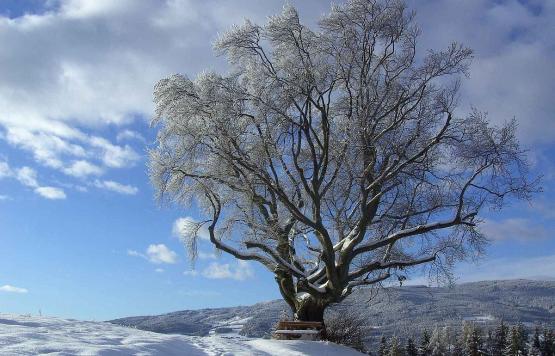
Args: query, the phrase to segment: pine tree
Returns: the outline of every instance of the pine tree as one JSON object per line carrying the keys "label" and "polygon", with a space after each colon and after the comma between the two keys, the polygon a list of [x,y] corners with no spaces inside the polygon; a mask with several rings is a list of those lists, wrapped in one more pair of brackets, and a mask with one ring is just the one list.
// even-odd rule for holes
{"label": "pine tree", "polygon": [[418,356],[418,351],[416,346],[412,338],[410,338],[407,340],[407,344],[405,348],[405,355],[408,356]]}
{"label": "pine tree", "polygon": [[424,330],[422,334],[420,344],[419,351],[419,355],[422,356],[429,356],[430,354],[429,346],[430,342],[430,335],[427,330]]}
{"label": "pine tree", "polygon": [[463,326],[463,339],[464,351],[465,355],[472,356],[481,356],[480,350],[481,352],[482,345],[481,330],[477,327],[470,323],[465,323]]}
{"label": "pine tree", "polygon": [[522,328],[519,326],[513,326],[510,331],[508,337],[508,341],[506,346],[504,356],[514,356],[525,355],[525,345],[522,333]]}
{"label": "pine tree", "polygon": [[531,344],[528,351],[528,356],[541,356],[541,350],[540,335],[540,331],[539,327],[536,326],[532,338]]}
{"label": "pine tree", "polygon": [[518,350],[520,355],[527,355],[528,353],[527,343],[528,339],[528,332],[524,326],[520,321],[517,325],[518,334],[519,340],[519,346]]}
{"label": "pine tree", "polygon": [[386,337],[384,336],[382,336],[380,341],[380,345],[378,351],[378,356],[386,356],[388,351],[388,347]]}
{"label": "pine tree", "polygon": [[540,349],[541,345],[540,340],[540,328],[537,326],[536,325],[534,332],[532,340],[532,346],[536,347],[536,348]]}
{"label": "pine tree", "polygon": [[387,356],[403,356],[403,350],[400,343],[398,338],[395,336],[393,336],[390,342],[389,353],[388,351]]}
{"label": "pine tree", "polygon": [[491,356],[503,356],[506,347],[507,341],[507,337],[508,329],[502,319],[500,323],[494,333],[493,338],[493,342],[491,350]]}
{"label": "pine tree", "polygon": [[430,338],[429,345],[429,349],[432,356],[442,356],[445,354],[446,350],[446,346],[443,339],[442,330],[436,326]]}
{"label": "pine tree", "polygon": [[494,338],[493,331],[488,329],[487,336],[484,346],[484,349],[487,354],[490,355],[493,353],[494,346]]}
{"label": "pine tree", "polygon": [[555,336],[553,330],[548,330],[546,327],[543,332],[543,337],[541,341],[541,348],[540,346],[541,354],[543,356],[554,356],[555,354]]}
{"label": "pine tree", "polygon": [[451,353],[451,356],[464,356],[464,351],[462,346],[458,339],[456,340],[455,341],[455,345],[454,343],[453,349]]}

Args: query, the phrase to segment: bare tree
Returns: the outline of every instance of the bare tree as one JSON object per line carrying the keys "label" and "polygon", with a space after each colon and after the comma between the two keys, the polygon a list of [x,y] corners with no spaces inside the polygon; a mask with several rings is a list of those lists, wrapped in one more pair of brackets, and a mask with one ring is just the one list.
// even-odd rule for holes
{"label": "bare tree", "polygon": [[430,51],[422,57],[415,56],[419,30],[403,1],[352,0],[332,8],[314,31],[300,23],[297,11],[288,5],[262,27],[248,21],[224,34],[214,45],[217,52],[228,57],[232,70],[226,75],[206,71],[193,80],[179,74],[160,81],[155,88],[156,115],[153,124],[159,127],[157,147],[150,152],[150,176],[160,198],[182,204],[195,203],[205,214],[208,220],[192,223],[185,237],[193,260],[196,255],[196,241],[199,229],[207,226],[213,246],[239,259],[257,261],[274,273],[282,295],[299,320],[322,320],[325,307],[344,299],[358,286],[373,285],[395,276],[402,278],[404,269],[423,264],[447,274],[454,262],[480,252],[486,240],[477,229],[479,212],[488,207],[501,207],[508,197],[526,198],[535,187],[528,179],[526,159],[516,140],[514,120],[501,127],[490,127],[484,114],[476,110],[464,118],[455,113],[460,78],[466,73],[472,51],[455,42],[443,51]]}

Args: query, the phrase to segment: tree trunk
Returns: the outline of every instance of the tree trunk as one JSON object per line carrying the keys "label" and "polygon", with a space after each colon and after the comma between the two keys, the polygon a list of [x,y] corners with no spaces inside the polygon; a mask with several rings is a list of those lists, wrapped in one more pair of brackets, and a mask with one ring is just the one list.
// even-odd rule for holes
{"label": "tree trunk", "polygon": [[301,321],[313,321],[324,322],[324,313],[327,303],[322,300],[311,297],[307,297],[296,302],[295,311],[295,319]]}
{"label": "tree trunk", "polygon": [[322,298],[317,298],[307,293],[305,293],[303,298],[297,298],[297,291],[301,288],[295,285],[291,274],[278,268],[275,272],[275,279],[279,287],[280,293],[291,309],[294,314],[295,320],[304,321],[314,321],[323,322],[325,308],[328,306],[329,302]]}

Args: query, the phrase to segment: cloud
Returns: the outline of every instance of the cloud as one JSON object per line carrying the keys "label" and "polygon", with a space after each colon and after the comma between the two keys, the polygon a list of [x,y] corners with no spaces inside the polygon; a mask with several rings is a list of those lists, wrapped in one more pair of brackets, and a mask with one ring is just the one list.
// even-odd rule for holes
{"label": "cloud", "polygon": [[173,264],[177,262],[177,254],[173,251],[163,244],[150,244],[147,249],[146,254],[150,262],[159,264],[162,263]]}
{"label": "cloud", "polygon": [[7,195],[1,195],[0,193],[0,201],[4,201],[11,200],[11,198]]}
{"label": "cloud", "polygon": [[198,271],[196,270],[187,270],[183,272],[183,275],[188,276],[196,277],[198,275]]}
{"label": "cloud", "polygon": [[128,255],[131,256],[135,257],[139,257],[147,259],[147,257],[143,254],[135,250],[128,249],[127,252]]}
{"label": "cloud", "polygon": [[[10,168],[7,162],[0,162],[0,178],[9,177],[15,178],[18,181],[25,186],[33,189],[35,193],[47,199],[55,200],[66,199],[66,195],[62,188],[47,186],[42,186],[38,183],[37,176],[37,172],[33,169],[26,166],[15,169]],[[1,200],[7,199],[7,197],[4,199],[0,199]]]}
{"label": "cloud", "polygon": [[146,141],[144,137],[138,132],[127,129],[118,133],[116,139],[119,143],[119,141],[132,140],[136,140],[141,142],[145,142]]}
{"label": "cloud", "polygon": [[173,236],[180,238],[186,236],[190,236],[196,232],[197,232],[199,238],[205,240],[209,240],[209,233],[204,223],[200,229],[198,227],[199,222],[189,216],[185,216],[175,220],[172,227],[172,232]]}
{"label": "cloud", "polygon": [[410,4],[417,10],[417,20],[422,28],[420,51],[430,48],[442,48],[452,41],[461,42],[474,50],[475,57],[470,69],[470,79],[463,83],[461,103],[467,111],[472,105],[489,112],[489,119],[496,123],[502,123],[515,117],[519,123],[518,134],[522,141],[531,145],[552,142],[555,138],[555,121],[552,114],[555,110],[555,101],[551,100],[551,93],[555,92],[555,68],[552,64],[555,60],[555,37],[547,35],[555,31],[555,2],[548,0],[540,0],[532,2],[513,0],[493,2],[489,0],[461,1],[440,0],[434,1],[423,1],[411,0]]}
{"label": "cloud", "polygon": [[546,239],[552,235],[548,229],[538,222],[523,218],[510,218],[499,221],[495,221],[487,219],[479,228],[484,235],[493,241],[510,240],[525,241]]}
{"label": "cloud", "polygon": [[122,184],[114,181],[108,180],[99,181],[101,180],[94,180],[94,186],[98,188],[103,189],[109,190],[114,192],[126,195],[134,195],[138,192],[138,188],[134,186]]}
{"label": "cloud", "polygon": [[[211,16],[189,16],[172,28],[160,26],[175,15],[171,10],[190,9],[189,1],[175,1],[161,2],[157,0],[125,1],[93,1],[61,0],[59,6],[41,14],[28,14],[12,20],[0,15],[0,30],[3,46],[9,54],[0,58],[0,127],[4,130],[3,139],[13,146],[31,152],[36,161],[45,166],[71,174],[68,162],[81,159],[98,157],[100,162],[108,168],[121,168],[130,166],[140,158],[131,146],[113,144],[105,138],[90,134],[112,125],[121,127],[143,116],[151,117],[153,107],[151,98],[153,85],[160,79],[183,68],[183,62],[212,54],[206,50],[200,55],[192,49],[202,44],[209,50],[209,35],[198,37],[200,23],[214,23]],[[119,139],[141,139],[139,134],[124,130]],[[198,69],[205,65],[207,61],[200,61]]]}
{"label": "cloud", "polygon": [[242,281],[250,278],[254,277],[254,271],[248,262],[240,260],[238,260],[237,264],[234,268],[229,265],[231,264],[222,264],[215,262],[212,263],[202,271],[202,275],[207,278],[212,279],[230,279]]}
{"label": "cloud", "polygon": [[37,175],[36,171],[29,167],[25,166],[16,170],[16,179],[22,184],[28,187],[30,187],[34,188],[39,186],[37,180]]}
{"label": "cloud", "polygon": [[114,145],[104,138],[98,137],[93,137],[89,140],[92,146],[98,148],[102,161],[107,167],[116,168],[120,168],[132,166],[140,157],[129,145],[122,146]]}
{"label": "cloud", "polygon": [[163,273],[165,270],[162,268],[157,268],[156,267],[155,272],[159,273]]}
{"label": "cloud", "polygon": [[[205,69],[224,70],[224,61],[213,54],[211,44],[218,33],[248,17],[259,23],[280,10],[283,2],[278,0],[261,2],[241,0],[217,4],[187,0],[94,1],[78,0],[60,0],[42,14],[27,14],[14,19],[0,16],[0,35],[7,54],[0,59],[0,137],[11,145],[28,153],[41,165],[75,178],[99,176],[101,172],[133,166],[142,156],[131,146],[112,142],[100,134],[115,129],[117,143],[134,140],[144,142],[141,134],[126,128],[130,124],[153,115],[152,88],[158,80],[172,73],[185,72],[191,76]],[[433,1],[408,0],[418,12],[417,19],[423,29],[420,54],[429,48],[443,48],[452,40],[460,41],[477,50],[470,77],[463,87],[463,101],[468,108],[471,103],[489,112],[492,120],[502,122],[515,116],[519,122],[519,133],[527,143],[552,142],[555,137],[555,120],[551,119],[555,104],[548,94],[555,91],[554,43],[555,3],[550,0],[536,0],[531,7],[530,2],[513,0],[492,2],[488,0],[462,1],[439,0]],[[291,1],[298,8],[304,21],[312,25],[319,14],[329,11],[329,2],[308,1]],[[87,161],[89,166],[74,164]]]}
{"label": "cloud", "polygon": [[130,249],[126,251],[129,256],[138,257],[142,258],[152,263],[157,264],[176,264],[178,255],[173,251],[163,244],[150,244],[147,248],[145,253],[138,252],[138,251]]}
{"label": "cloud", "polygon": [[65,174],[79,178],[83,178],[91,175],[98,176],[103,174],[104,170],[100,167],[89,162],[84,160],[76,160],[69,166],[63,169],[63,171]]}
{"label": "cloud", "polygon": [[54,187],[45,186],[43,187],[37,187],[34,191],[38,194],[47,199],[55,200],[66,199],[66,195],[65,193],[62,189]]}
{"label": "cloud", "polygon": [[2,285],[4,286],[0,286],[0,292],[15,293],[20,294],[24,294],[28,293],[28,290],[26,288],[22,288],[9,285]]}
{"label": "cloud", "polygon": [[124,128],[129,124],[153,115],[152,92],[155,82],[169,75],[185,70],[192,74],[211,67],[222,67],[223,61],[212,54],[211,43],[217,33],[235,22],[241,22],[245,15],[261,19],[279,9],[282,5],[278,0],[269,5],[253,3],[237,11],[237,4],[220,3],[216,8],[212,4],[187,0],[123,0],[119,1],[99,0],[60,0],[40,14],[26,14],[13,19],[0,15],[0,34],[6,54],[0,58],[0,136],[11,145],[31,154],[38,163],[73,177],[75,172],[71,167],[72,161],[85,160],[104,169],[124,168],[134,164],[140,157],[130,145],[115,145],[98,134],[114,127],[118,130],[117,141],[134,140],[142,143],[144,139],[139,133]]}
{"label": "cloud", "polygon": [[0,179],[2,178],[9,177],[13,174],[7,162],[1,161],[0,162]]}

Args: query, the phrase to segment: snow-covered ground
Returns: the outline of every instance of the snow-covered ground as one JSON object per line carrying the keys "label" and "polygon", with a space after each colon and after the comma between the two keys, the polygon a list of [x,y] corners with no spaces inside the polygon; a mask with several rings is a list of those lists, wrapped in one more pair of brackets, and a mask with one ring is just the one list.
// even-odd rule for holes
{"label": "snow-covered ground", "polygon": [[[11,315],[13,314],[0,314],[0,355],[36,355],[40,354],[59,355],[180,355],[190,356],[211,355],[278,355],[289,356],[312,355],[333,356],[337,355],[352,356],[363,355],[351,349],[330,343],[310,341],[286,341],[243,338],[234,333],[226,334],[213,334],[207,337],[158,334],[101,322],[70,320],[48,317]],[[233,320],[239,324],[243,320]]]}

